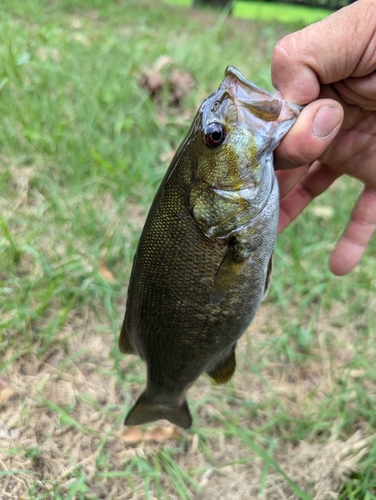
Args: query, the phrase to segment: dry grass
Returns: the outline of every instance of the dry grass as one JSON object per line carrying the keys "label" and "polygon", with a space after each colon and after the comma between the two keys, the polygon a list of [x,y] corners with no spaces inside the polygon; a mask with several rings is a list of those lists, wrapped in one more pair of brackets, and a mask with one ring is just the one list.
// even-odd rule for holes
{"label": "dry grass", "polygon": [[[123,427],[124,401],[129,401],[129,389],[118,382],[110,354],[112,339],[99,333],[100,324],[90,310],[86,310],[84,317],[76,318],[62,331],[57,342],[41,357],[7,350],[5,362],[16,358],[0,380],[1,442],[1,470],[14,472],[3,477],[0,491],[3,498],[19,498],[27,496],[33,486],[36,495],[53,496],[58,484],[61,491],[67,491],[76,480],[76,471],[85,475],[85,482],[90,488],[90,498],[144,499],[145,485],[141,474],[132,476],[133,489],[124,479],[105,477],[99,458],[105,456],[105,471],[125,471],[132,459],[139,457],[149,462],[166,446],[175,450],[174,458],[181,470],[190,471],[199,488],[193,497],[207,499],[215,495],[230,499],[256,498],[264,481],[263,498],[286,500],[296,498],[285,479],[272,469],[265,476],[265,464],[236,436],[226,436],[221,429],[225,428],[221,413],[223,404],[218,405],[213,396],[220,398],[224,387],[213,388],[206,378],[201,378],[190,392],[190,401],[194,405],[202,401],[195,424],[206,427],[204,431],[172,432],[169,425],[148,426],[146,436]],[[272,304],[263,306],[247,336],[242,339],[238,348],[238,367],[230,393],[236,407],[249,400],[255,405],[275,405],[275,394],[279,405],[291,419],[321,419],[318,411],[321,403],[336,389],[338,374],[352,356],[351,324],[346,335],[320,322],[320,337],[330,336],[332,349],[323,351],[318,343],[310,361],[295,365],[285,362],[268,361],[274,354],[273,340],[279,336]],[[314,492],[313,499],[335,498],[349,475],[356,470],[358,462],[375,436],[366,436],[361,429],[348,439],[340,440],[334,420],[330,440],[312,444],[308,442],[290,443],[276,451],[274,458],[303,491]],[[271,413],[268,409],[254,418],[246,417],[242,424],[256,429],[268,422]],[[167,498],[176,498],[176,491],[167,475],[161,473],[161,482]],[[143,370],[142,365],[135,365],[130,355],[121,361],[121,370]],[[248,368],[265,362],[261,378]],[[206,443],[211,459],[199,443],[203,432],[207,435]],[[257,330],[275,330],[271,337]],[[152,484],[149,498],[155,498]],[[352,373],[353,378],[360,377],[361,373]],[[227,404],[227,416],[232,406]]]}

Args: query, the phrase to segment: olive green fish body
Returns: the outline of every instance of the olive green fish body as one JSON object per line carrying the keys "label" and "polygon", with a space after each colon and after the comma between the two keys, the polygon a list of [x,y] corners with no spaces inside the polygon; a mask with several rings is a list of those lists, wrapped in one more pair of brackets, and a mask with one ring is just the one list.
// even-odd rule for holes
{"label": "olive green fish body", "polygon": [[295,120],[298,110],[251,84],[236,70],[230,67],[220,88],[203,103],[186,138],[177,152],[156,195],[145,224],[135,256],[128,293],[126,313],[119,343],[123,352],[138,353],[147,364],[147,387],[127,417],[126,423],[133,425],[164,418],[183,427],[191,426],[191,418],[185,397],[187,391],[201,373],[206,372],[217,382],[225,382],[230,379],[235,368],[235,344],[252,320],[267,289],[270,273],[278,219],[278,186],[273,172],[272,151]]}

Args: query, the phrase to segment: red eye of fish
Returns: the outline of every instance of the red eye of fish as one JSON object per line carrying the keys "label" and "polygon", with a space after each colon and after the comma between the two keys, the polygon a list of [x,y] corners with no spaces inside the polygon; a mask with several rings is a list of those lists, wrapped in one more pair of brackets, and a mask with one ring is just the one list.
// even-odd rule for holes
{"label": "red eye of fish", "polygon": [[210,148],[216,148],[222,144],[226,136],[226,130],[223,124],[219,123],[211,123],[205,131],[205,141],[206,145]]}

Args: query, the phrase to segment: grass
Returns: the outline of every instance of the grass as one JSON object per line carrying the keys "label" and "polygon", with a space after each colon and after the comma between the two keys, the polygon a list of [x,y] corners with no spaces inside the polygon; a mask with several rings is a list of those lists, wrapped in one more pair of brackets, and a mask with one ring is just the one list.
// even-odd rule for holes
{"label": "grass", "polygon": [[235,3],[233,15],[240,18],[247,18],[256,20],[271,21],[276,21],[284,23],[300,22],[306,24],[316,22],[328,16],[331,12],[330,10],[321,8],[314,9],[301,5],[293,5],[280,3],[252,2],[243,2],[239,1]]}
{"label": "grass", "polygon": [[[276,2],[256,1],[247,1],[235,0],[232,15],[236,18],[250,19],[260,21],[278,22],[290,24],[293,23],[299,23],[308,24],[319,21],[332,13],[332,11],[324,8],[312,8],[302,5],[296,5]],[[191,8],[193,0],[165,0],[173,4]]]}
{"label": "grass", "polygon": [[[171,432],[169,427],[146,426],[143,440],[123,428],[124,416],[145,382],[144,366],[136,357],[120,355],[117,344],[133,255],[146,212],[171,156],[185,132],[199,103],[220,84],[225,66],[232,63],[257,84],[271,90],[269,71],[271,51],[278,38],[302,25],[232,19],[164,4],[124,1],[53,0],[48,2],[3,0],[0,24],[0,235],[0,347],[0,490],[2,498],[63,499],[112,498],[178,499],[207,498],[217,494],[224,498],[316,498],[324,470],[333,489],[340,487],[338,499],[376,499],[375,384],[375,240],[358,268],[345,278],[334,278],[327,270],[328,251],[344,226],[360,186],[350,178],[341,180],[278,238],[272,289],[249,332],[239,344],[237,374],[227,386],[215,387],[203,376],[188,393],[195,426],[185,434]],[[140,77],[163,55],[174,60],[161,71],[166,79],[172,67],[191,75],[195,84],[177,107],[166,90],[155,103],[139,84]]]}

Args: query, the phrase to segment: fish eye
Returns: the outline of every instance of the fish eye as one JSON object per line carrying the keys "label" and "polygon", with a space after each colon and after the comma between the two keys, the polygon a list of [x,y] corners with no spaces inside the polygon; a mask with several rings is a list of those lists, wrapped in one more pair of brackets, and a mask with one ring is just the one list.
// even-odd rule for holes
{"label": "fish eye", "polygon": [[215,121],[214,123],[209,124],[205,131],[205,143],[208,147],[212,149],[218,147],[223,143],[226,136],[226,130],[224,125]]}

